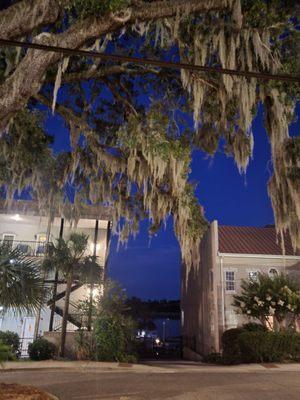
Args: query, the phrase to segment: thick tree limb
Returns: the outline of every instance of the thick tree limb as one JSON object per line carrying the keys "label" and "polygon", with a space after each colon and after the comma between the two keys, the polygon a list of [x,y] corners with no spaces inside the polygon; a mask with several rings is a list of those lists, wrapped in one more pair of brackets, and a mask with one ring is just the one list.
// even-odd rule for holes
{"label": "thick tree limb", "polygon": [[102,79],[109,76],[125,74],[128,75],[140,75],[152,73],[154,74],[158,74],[161,72],[157,69],[151,68],[131,68],[124,65],[115,65],[111,66],[107,66],[95,68],[95,69],[91,68],[88,70],[80,72],[69,73],[65,74],[62,78],[62,82],[65,83],[79,82],[84,80],[88,80],[92,79],[97,80]]}
{"label": "thick tree limb", "polygon": [[[87,140],[97,149],[98,154],[101,154],[101,158],[103,162],[109,166],[113,164],[119,167],[120,171],[124,170],[126,162],[121,156],[119,157],[107,152],[106,149],[112,149],[112,147],[101,144],[97,139],[97,135],[89,125],[87,121],[83,117],[78,115],[72,110],[60,104],[56,104],[56,110],[64,119],[68,123],[70,127],[70,131],[72,134],[72,126],[75,127],[86,136]],[[52,105],[51,101],[48,98],[41,94],[35,95],[35,99],[46,106],[51,109]]]}
{"label": "thick tree limb", "polygon": [[[178,13],[186,13],[203,12],[211,10],[219,10],[224,8],[224,0],[216,0],[212,2],[208,2],[196,0],[164,0],[162,1],[154,1],[150,3],[139,3],[131,8],[129,16],[123,19],[119,16],[112,15],[99,18],[89,18],[83,21],[79,21],[73,25],[66,31],[60,34],[42,33],[35,38],[35,42],[56,46],[74,48],[82,47],[89,40],[98,38],[102,35],[107,33],[116,31],[127,25],[133,24],[137,21],[146,21],[175,16]],[[45,52],[38,50],[29,50],[14,72],[0,87],[0,132],[4,130],[12,116],[23,108],[26,104],[30,97],[35,96],[39,91],[42,85],[47,69],[54,64],[60,59],[60,55],[56,53]]]}
{"label": "thick tree limb", "polygon": [[59,5],[57,0],[23,0],[1,11],[0,12],[0,37],[4,39],[11,39],[24,36],[31,33],[36,28],[53,23],[57,20],[59,15],[61,6]]}

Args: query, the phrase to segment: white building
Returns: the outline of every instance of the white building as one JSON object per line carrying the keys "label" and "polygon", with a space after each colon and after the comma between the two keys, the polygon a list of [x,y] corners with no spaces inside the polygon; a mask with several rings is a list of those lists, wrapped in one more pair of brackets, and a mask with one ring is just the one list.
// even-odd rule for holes
{"label": "white building", "polygon": [[[30,201],[14,201],[9,210],[5,207],[4,202],[0,203],[0,240],[5,242],[29,256],[41,261],[44,255],[47,236],[49,234],[49,242],[53,242],[60,237],[67,238],[71,232],[82,232],[88,236],[88,246],[87,255],[96,255],[98,263],[104,273],[108,256],[110,229],[111,224],[109,220],[109,208],[90,206],[85,206],[76,225],[70,223],[58,214],[50,225],[47,216],[40,215],[37,205]],[[62,313],[64,302],[65,285],[58,276],[58,282],[55,281],[55,275],[46,278],[54,288],[56,284],[55,308],[49,299],[41,313],[40,319],[35,315],[24,314],[18,315],[10,311],[0,315],[0,330],[4,331],[9,330],[18,333],[22,341],[22,354],[26,356],[28,344],[37,335],[41,335],[50,330],[57,331],[61,329]],[[70,299],[68,331],[77,330],[81,322],[76,318],[77,306],[78,301],[89,297],[90,290],[89,286],[74,282]],[[94,291],[100,290],[96,286]]]}
{"label": "white building", "polygon": [[189,271],[183,270],[181,307],[182,319],[182,329],[184,352],[187,358],[197,358],[197,354],[207,354],[221,349],[221,336],[225,330],[239,326],[249,321],[244,315],[237,315],[232,305],[234,295],[240,293],[241,280],[251,277],[259,272],[273,275],[282,272],[295,275],[300,274],[300,253],[293,250],[289,236],[285,236],[285,255],[283,253],[279,238],[276,233],[274,226],[256,227],[220,226],[217,221],[214,221],[204,236],[200,246],[201,258],[199,266]]}

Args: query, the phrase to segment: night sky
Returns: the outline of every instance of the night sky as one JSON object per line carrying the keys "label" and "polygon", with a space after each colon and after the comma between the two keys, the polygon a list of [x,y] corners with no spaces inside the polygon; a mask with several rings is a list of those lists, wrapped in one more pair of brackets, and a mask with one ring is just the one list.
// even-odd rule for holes
{"label": "night sky", "polygon": [[[254,143],[254,153],[253,158],[250,162],[246,175],[240,175],[233,159],[219,152],[212,158],[200,152],[195,152],[193,158],[191,180],[198,183],[196,194],[200,202],[204,206],[206,218],[210,221],[217,220],[220,224],[233,225],[263,226],[274,223],[273,213],[267,191],[267,183],[271,174],[272,168],[269,142],[263,124],[263,109],[260,110],[253,124]],[[147,231],[147,222],[143,223],[140,233],[135,240],[130,240],[127,249],[116,250],[116,239],[112,239],[109,263],[109,276],[119,281],[127,290],[129,296],[137,296],[145,299],[152,298],[161,299],[166,298],[175,299],[180,297],[180,250],[172,228],[172,221],[170,217],[166,230],[162,228],[158,234],[149,242]],[[299,135],[300,125],[299,118],[290,128],[291,135]],[[300,107],[298,106],[296,115],[300,116]]]}
{"label": "night sky", "polygon": [[[263,124],[263,110],[261,107],[253,124],[254,144],[254,153],[253,158],[250,162],[246,175],[240,175],[232,157],[228,157],[220,151],[212,158],[198,151],[193,154],[192,171],[189,179],[197,184],[196,194],[205,211],[205,215],[208,221],[218,220],[219,224],[234,225],[262,226],[274,223],[273,213],[267,191],[267,183],[272,172],[272,167],[269,142]],[[145,299],[180,299],[180,252],[178,244],[173,232],[171,216],[167,222],[166,230],[163,226],[158,233],[150,241],[147,233],[148,221],[142,222],[140,232],[135,239],[130,239],[126,248],[117,249],[117,238],[112,236],[108,266],[108,276],[117,281],[126,289],[128,296],[135,296]],[[46,124],[47,131],[55,136],[54,151],[68,150],[68,133],[62,119],[57,116],[50,116]],[[290,135],[299,135],[300,124],[299,119],[290,127]],[[300,116],[300,108],[298,104],[297,115]]]}

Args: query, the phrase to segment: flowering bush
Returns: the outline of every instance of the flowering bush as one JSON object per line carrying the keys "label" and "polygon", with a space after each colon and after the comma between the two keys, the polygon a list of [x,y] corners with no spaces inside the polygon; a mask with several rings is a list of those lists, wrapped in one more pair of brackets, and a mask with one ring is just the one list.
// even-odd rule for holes
{"label": "flowering bush", "polygon": [[294,327],[296,318],[300,315],[300,286],[298,282],[292,280],[284,274],[279,275],[274,277],[270,277],[265,274],[259,274],[257,279],[243,280],[241,285],[242,291],[241,295],[235,295],[233,305],[236,309],[236,312],[243,314],[250,318],[259,319],[263,325],[270,325],[269,317],[273,316],[277,324],[268,327],[273,328],[281,327],[284,321],[289,317],[290,321],[289,326]]}

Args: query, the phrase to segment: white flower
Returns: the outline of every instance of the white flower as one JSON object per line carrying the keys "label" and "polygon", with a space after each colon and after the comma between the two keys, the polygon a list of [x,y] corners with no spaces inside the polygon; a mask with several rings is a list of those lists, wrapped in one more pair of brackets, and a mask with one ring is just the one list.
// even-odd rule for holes
{"label": "white flower", "polygon": [[269,313],[270,315],[274,315],[275,313],[275,308],[271,307],[269,307]]}
{"label": "white flower", "polygon": [[256,301],[258,303],[260,299],[256,296],[254,297],[254,301]]}
{"label": "white flower", "polygon": [[283,306],[284,305],[284,301],[280,300],[277,302],[278,305]]}
{"label": "white flower", "polygon": [[264,306],[265,303],[262,301],[258,301],[258,305],[260,306]]}
{"label": "white flower", "polygon": [[245,307],[245,303],[243,302],[241,302],[240,305],[241,308],[244,308]]}
{"label": "white flower", "polygon": [[247,314],[250,315],[251,314],[251,310],[247,310]]}
{"label": "white flower", "polygon": [[267,295],[266,298],[267,301],[271,301],[272,297],[269,295]]}

